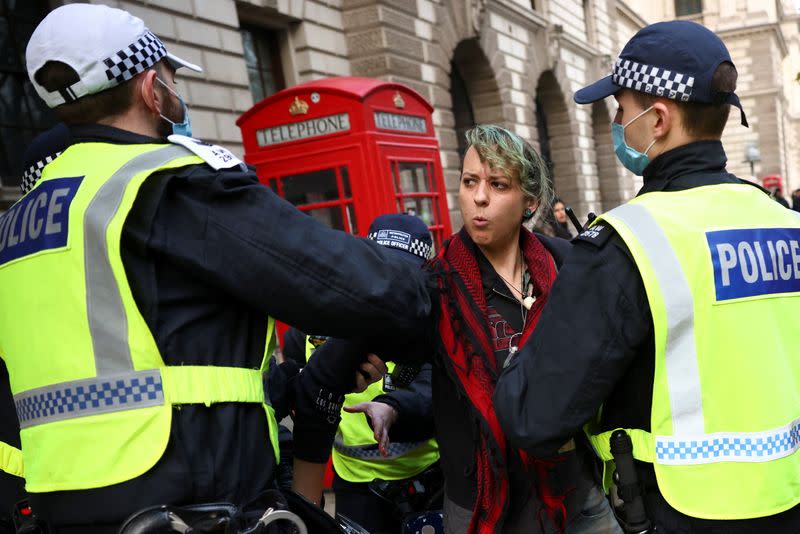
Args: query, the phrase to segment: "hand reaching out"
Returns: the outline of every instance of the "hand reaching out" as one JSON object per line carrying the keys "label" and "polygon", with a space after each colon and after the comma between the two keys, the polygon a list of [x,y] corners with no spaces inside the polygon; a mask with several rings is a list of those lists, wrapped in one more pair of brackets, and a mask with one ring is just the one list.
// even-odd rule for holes
{"label": "hand reaching out", "polygon": [[364,413],[370,418],[374,432],[374,437],[379,446],[379,451],[383,457],[387,457],[390,443],[388,435],[391,427],[397,420],[398,414],[394,408],[387,404],[380,402],[364,402],[348,407],[344,407],[344,410],[349,413]]}

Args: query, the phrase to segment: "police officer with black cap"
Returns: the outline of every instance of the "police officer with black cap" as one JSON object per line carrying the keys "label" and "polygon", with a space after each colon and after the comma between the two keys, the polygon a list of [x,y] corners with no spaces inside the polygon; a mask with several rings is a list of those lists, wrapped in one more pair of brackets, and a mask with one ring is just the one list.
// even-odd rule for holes
{"label": "police officer with black cap", "polygon": [[[623,428],[631,440],[644,506],[656,532],[800,532],[800,360],[797,356],[800,334],[794,323],[800,312],[800,218],[771,200],[766,192],[725,171],[726,157],[720,140],[731,106],[739,108],[742,125],[748,125],[735,89],[737,74],[726,47],[714,33],[691,21],[671,21],[646,26],[626,44],[610,75],[576,93],[575,101],[584,105],[613,95],[619,108],[611,126],[616,155],[625,167],[645,180],[635,199],[602,215],[574,241],[575,249],[560,271],[535,335],[500,377],[494,399],[499,419],[511,442],[539,456],[554,452],[563,440],[584,425],[597,455],[605,462],[612,460],[610,437]],[[623,498],[634,501],[640,488],[634,483],[625,487]]]}

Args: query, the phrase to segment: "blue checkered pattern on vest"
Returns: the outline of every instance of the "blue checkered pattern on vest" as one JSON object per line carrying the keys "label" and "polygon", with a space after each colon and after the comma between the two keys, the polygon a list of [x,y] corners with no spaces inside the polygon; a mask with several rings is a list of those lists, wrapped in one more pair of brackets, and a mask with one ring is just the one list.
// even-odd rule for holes
{"label": "blue checkered pattern on vest", "polygon": [[163,404],[163,392],[161,379],[159,374],[138,375],[132,372],[130,377],[113,377],[93,379],[76,383],[61,384],[31,393],[16,396],[15,402],[20,425],[26,427],[51,421],[135,408],[151,405]]}
{"label": "blue checkered pattern on vest", "polygon": [[697,464],[724,461],[739,461],[754,462],[775,460],[789,455],[800,450],[800,419],[789,426],[772,432],[729,434],[710,436],[706,439],[692,440],[684,440],[660,437],[656,438],[656,461],[660,464]]}

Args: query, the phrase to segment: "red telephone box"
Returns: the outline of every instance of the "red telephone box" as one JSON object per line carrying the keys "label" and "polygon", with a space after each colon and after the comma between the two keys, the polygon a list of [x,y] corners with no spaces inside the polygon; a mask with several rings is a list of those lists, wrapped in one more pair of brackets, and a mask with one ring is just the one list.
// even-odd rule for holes
{"label": "red telephone box", "polygon": [[257,103],[236,121],[242,132],[246,161],[256,166],[260,181],[303,211],[336,229],[363,236],[376,216],[387,213],[412,212],[424,220],[430,229],[437,247],[451,232],[438,144],[431,119],[432,107],[417,93],[404,85],[368,78],[340,77],[314,81],[283,90]]}

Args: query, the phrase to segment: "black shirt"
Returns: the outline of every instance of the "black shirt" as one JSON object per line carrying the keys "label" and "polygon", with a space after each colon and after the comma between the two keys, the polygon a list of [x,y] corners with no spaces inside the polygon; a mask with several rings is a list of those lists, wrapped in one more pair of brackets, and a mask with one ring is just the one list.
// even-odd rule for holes
{"label": "black shirt", "polygon": [[[628,248],[609,224],[591,238],[584,235],[575,239],[573,251],[563,264],[534,336],[499,379],[494,398],[500,422],[511,441],[534,454],[550,454],[603,407],[602,431],[619,427],[649,430],[655,358],[652,317],[643,282]],[[656,191],[679,191],[706,185],[743,182],[725,170],[726,157],[720,141],[703,141],[682,146],[659,156],[645,169],[644,184],[639,194]],[[640,475],[650,489],[656,488],[652,467],[640,464]],[[684,525],[687,518],[670,509],[675,525]]]}
{"label": "black shirt", "polygon": [[[316,222],[261,185],[252,169],[238,168],[216,171],[203,163],[153,174],[146,180],[122,229],[122,260],[135,299],[167,365],[221,365],[257,368],[263,356],[268,315],[313,331],[322,329],[344,337],[364,330],[414,331],[426,323],[431,305],[423,278],[403,262],[390,262],[384,248],[366,239],[357,239]],[[57,524],[115,523],[144,506],[166,503],[183,504],[214,501],[247,502],[273,482],[274,460],[262,406],[254,404],[223,403],[211,406],[185,405],[173,412],[171,435],[165,454],[151,470],[133,480],[103,488],[32,495],[33,506],[40,515]],[[110,127],[91,125],[71,128],[76,142],[95,141],[122,144],[165,142]]]}

